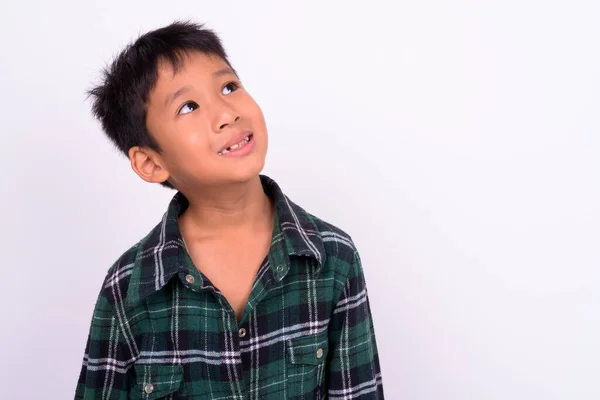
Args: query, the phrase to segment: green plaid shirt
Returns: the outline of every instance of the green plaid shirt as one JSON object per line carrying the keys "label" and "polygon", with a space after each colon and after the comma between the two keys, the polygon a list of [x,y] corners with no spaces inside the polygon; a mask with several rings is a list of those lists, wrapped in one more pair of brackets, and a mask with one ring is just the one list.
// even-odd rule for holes
{"label": "green plaid shirt", "polygon": [[96,304],[75,396],[76,399],[329,399],[383,399],[380,367],[365,281],[358,253],[350,237],[339,229],[309,214],[286,197],[275,182],[266,176],[261,176],[263,189],[275,202],[275,220],[270,250],[258,272],[247,304],[239,323],[223,294],[196,268],[185,248],[179,228],[178,217],[189,204],[181,193],[176,194],[161,222],[143,239],[120,257],[109,270]]}

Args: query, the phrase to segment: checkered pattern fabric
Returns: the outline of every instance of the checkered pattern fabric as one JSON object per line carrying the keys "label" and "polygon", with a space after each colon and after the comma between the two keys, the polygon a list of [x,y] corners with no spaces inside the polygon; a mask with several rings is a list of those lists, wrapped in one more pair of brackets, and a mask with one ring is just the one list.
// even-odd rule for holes
{"label": "checkered pattern fabric", "polygon": [[309,214],[289,199],[272,179],[261,175],[264,191],[275,201],[275,219],[271,248],[257,274],[247,305],[239,322],[224,296],[194,265],[184,245],[177,219],[189,204],[181,193],[176,194],[162,220],[147,236],[121,256],[109,270],[96,303],[76,393],[75,399],[326,399],[384,399],[378,354],[365,281],[359,255],[350,237],[339,229]]}

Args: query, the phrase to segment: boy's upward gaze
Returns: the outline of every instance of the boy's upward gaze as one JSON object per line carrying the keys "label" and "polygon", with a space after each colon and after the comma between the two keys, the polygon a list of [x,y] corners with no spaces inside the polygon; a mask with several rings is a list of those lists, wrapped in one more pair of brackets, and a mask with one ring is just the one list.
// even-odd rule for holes
{"label": "boy's upward gaze", "polygon": [[110,140],[129,158],[132,169],[144,180],[177,190],[164,215],[152,231],[117,259],[105,278],[96,303],[75,399],[383,399],[378,353],[360,257],[350,237],[340,229],[312,215],[290,200],[275,181],[261,174],[268,147],[268,133],[262,111],[242,85],[216,35],[198,24],[178,22],[146,34],[127,47],[105,72],[102,84],[92,89],[93,111]]}

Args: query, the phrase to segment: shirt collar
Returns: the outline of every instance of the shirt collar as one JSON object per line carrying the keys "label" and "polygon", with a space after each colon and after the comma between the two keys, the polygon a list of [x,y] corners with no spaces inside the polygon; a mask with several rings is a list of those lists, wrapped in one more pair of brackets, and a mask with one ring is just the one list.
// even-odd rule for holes
{"label": "shirt collar", "polygon": [[[187,256],[178,222],[178,218],[188,205],[188,201],[181,192],[177,192],[170,202],[168,209],[161,221],[138,245],[132,273],[127,292],[126,304],[135,305],[152,293],[161,289],[174,276],[180,273],[187,274],[189,270]],[[275,181],[264,175],[259,175],[265,193],[275,202],[275,222],[273,240],[268,258],[278,265],[274,273],[278,280],[282,279],[289,269],[289,256],[308,257],[317,261],[317,270],[319,270],[325,261],[325,253],[323,241],[312,216],[286,196]],[[276,252],[274,246],[282,251]]]}

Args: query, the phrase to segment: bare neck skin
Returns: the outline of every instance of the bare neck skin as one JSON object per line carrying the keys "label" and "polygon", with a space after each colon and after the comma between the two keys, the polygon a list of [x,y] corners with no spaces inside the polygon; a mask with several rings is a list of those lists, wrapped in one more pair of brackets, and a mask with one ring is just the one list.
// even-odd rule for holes
{"label": "bare neck skin", "polygon": [[186,194],[190,206],[179,218],[180,229],[188,244],[212,238],[238,237],[239,235],[252,234],[272,229],[274,213],[271,201],[264,191],[259,176],[246,183],[213,189],[204,189],[197,192]]}

